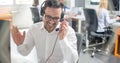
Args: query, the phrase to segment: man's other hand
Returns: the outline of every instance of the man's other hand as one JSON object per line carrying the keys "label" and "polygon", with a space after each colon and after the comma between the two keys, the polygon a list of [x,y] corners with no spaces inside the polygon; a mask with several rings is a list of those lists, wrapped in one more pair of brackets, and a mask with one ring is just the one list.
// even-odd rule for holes
{"label": "man's other hand", "polygon": [[24,30],[23,34],[21,34],[17,27],[13,26],[12,33],[12,35],[13,39],[17,46],[21,45],[23,42],[25,38],[25,34],[26,34]]}
{"label": "man's other hand", "polygon": [[61,22],[59,33],[59,38],[60,40],[64,39],[65,35],[66,37],[67,32],[68,22],[64,20]]}

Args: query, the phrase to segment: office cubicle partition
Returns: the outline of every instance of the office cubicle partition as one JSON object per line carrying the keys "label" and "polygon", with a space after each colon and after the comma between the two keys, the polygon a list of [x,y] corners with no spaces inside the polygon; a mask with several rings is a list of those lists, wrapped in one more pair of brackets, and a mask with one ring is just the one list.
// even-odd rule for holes
{"label": "office cubicle partition", "polygon": [[116,37],[115,44],[115,48],[114,55],[120,58],[120,28],[118,28],[116,32]]}
{"label": "office cubicle partition", "polygon": [[10,58],[10,21],[0,20],[0,63],[11,63]]}

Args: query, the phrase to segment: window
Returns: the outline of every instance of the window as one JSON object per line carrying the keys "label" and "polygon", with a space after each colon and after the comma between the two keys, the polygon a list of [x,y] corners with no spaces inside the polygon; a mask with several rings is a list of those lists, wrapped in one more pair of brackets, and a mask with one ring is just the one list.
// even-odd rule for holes
{"label": "window", "polygon": [[101,0],[90,0],[90,4],[94,5],[98,5],[100,1]]}
{"label": "window", "polygon": [[0,0],[0,5],[13,5],[13,0]]}
{"label": "window", "polygon": [[32,4],[33,2],[33,0],[15,0],[15,4]]}
{"label": "window", "polygon": [[32,4],[33,2],[33,0],[0,0],[0,5],[8,5],[21,4]]}

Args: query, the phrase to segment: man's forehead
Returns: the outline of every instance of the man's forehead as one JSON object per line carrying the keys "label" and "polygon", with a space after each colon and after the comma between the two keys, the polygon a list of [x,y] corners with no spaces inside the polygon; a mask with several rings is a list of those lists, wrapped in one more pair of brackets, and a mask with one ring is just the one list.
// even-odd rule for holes
{"label": "man's forehead", "polygon": [[50,12],[57,13],[61,13],[62,11],[62,9],[60,8],[53,8],[47,7],[45,11],[45,13]]}

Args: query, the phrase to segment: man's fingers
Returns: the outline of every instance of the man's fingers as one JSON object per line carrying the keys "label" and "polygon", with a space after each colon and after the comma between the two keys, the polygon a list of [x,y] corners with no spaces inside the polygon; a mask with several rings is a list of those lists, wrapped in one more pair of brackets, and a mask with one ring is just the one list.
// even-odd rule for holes
{"label": "man's fingers", "polygon": [[20,33],[17,27],[15,26],[13,26],[12,33],[13,38],[16,42],[17,41],[20,35]]}
{"label": "man's fingers", "polygon": [[22,44],[23,40],[24,42],[25,34],[26,34],[24,30],[23,34],[20,33],[19,29],[15,26],[13,26],[12,32],[12,36],[15,43],[18,45]]}
{"label": "man's fingers", "polygon": [[17,27],[15,27],[15,33],[17,33],[17,35],[21,36],[22,35]]}
{"label": "man's fingers", "polygon": [[12,35],[15,31],[15,26],[13,26],[12,31]]}
{"label": "man's fingers", "polygon": [[12,34],[13,38],[16,38],[16,32],[15,34],[16,31],[14,26],[13,25]]}
{"label": "man's fingers", "polygon": [[19,32],[19,30],[16,26],[16,32]]}
{"label": "man's fingers", "polygon": [[13,27],[14,33],[18,32],[17,31],[17,30],[16,26]]}
{"label": "man's fingers", "polygon": [[70,24],[68,22],[64,20],[61,24],[61,25],[65,25],[68,26]]}

